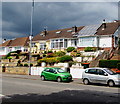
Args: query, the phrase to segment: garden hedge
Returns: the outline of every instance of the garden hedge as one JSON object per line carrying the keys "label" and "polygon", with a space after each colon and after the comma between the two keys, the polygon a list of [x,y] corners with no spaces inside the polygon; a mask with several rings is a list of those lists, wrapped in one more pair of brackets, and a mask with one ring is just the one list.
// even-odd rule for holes
{"label": "garden hedge", "polygon": [[99,67],[114,68],[116,68],[120,67],[120,65],[117,63],[120,63],[120,60],[100,60],[99,63]]}

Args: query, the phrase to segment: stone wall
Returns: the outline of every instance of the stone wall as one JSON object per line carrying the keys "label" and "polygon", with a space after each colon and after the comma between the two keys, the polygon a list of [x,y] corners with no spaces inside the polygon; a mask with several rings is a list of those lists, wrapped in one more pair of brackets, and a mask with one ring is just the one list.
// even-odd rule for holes
{"label": "stone wall", "polygon": [[5,73],[20,74],[27,75],[29,74],[29,67],[6,67],[5,69]]}

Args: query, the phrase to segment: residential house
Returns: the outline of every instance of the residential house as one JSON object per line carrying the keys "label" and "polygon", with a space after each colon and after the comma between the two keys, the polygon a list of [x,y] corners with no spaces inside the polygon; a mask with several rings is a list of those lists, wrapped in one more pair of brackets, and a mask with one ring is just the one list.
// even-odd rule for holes
{"label": "residential house", "polygon": [[[77,27],[75,26],[71,28],[62,29],[50,31],[47,31],[46,29],[37,35],[33,38],[32,43],[34,48],[33,49],[34,51],[39,52],[41,50],[63,50],[67,48],[68,47],[75,47],[82,50],[86,47],[98,47],[104,49],[109,49],[113,48],[117,46],[118,39],[118,35],[119,21],[115,21],[108,23],[105,22],[105,19],[102,24],[93,25]],[[35,46],[37,47],[34,47]]]}
{"label": "residential house", "polygon": [[86,26],[79,32],[78,36],[79,44],[78,48],[81,49],[85,48],[86,47],[97,47],[105,49],[109,49],[110,50],[112,48],[116,47],[118,44],[118,35],[119,21],[109,22],[111,23],[105,23],[105,22],[104,20],[103,24],[95,25]]}
{"label": "residential house", "polygon": [[[84,26],[79,27],[73,26],[75,27],[70,28],[55,30],[51,31],[47,31],[46,29],[42,32],[35,36],[32,41],[32,44],[36,45],[37,49],[36,51],[39,52],[41,50],[57,50],[55,51],[59,50],[63,50],[67,48],[68,47],[76,47],[77,49],[78,41],[78,37],[77,39],[76,35]],[[35,50],[35,47],[34,48]]]}
{"label": "residential house", "polygon": [[10,52],[13,51],[21,50],[23,52],[28,51],[28,45],[29,47],[28,43],[29,39],[28,37],[19,37],[21,38],[12,39],[14,40],[9,40],[5,42],[0,45],[0,55],[5,55]]}

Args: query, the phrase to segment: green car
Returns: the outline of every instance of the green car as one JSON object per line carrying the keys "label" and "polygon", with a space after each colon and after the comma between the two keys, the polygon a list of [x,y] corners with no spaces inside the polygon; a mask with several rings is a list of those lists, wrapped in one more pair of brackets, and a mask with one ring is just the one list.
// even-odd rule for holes
{"label": "green car", "polygon": [[72,77],[70,73],[66,72],[60,68],[52,67],[48,67],[44,69],[41,74],[41,80],[55,80],[59,82],[66,81],[72,81]]}

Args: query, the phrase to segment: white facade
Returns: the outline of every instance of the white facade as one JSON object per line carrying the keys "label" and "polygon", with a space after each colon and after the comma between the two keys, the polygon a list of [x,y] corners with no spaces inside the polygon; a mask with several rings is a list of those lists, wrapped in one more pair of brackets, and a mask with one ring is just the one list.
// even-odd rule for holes
{"label": "white facade", "polygon": [[106,36],[102,36],[104,37],[100,37],[99,40],[99,47],[104,48],[108,47],[112,47],[112,37]]}
{"label": "white facade", "polygon": [[21,51],[23,52],[27,50],[27,48],[23,47],[0,47],[0,55],[5,55],[12,51],[22,50]]}
{"label": "white facade", "polygon": [[85,37],[79,37],[79,43],[78,47],[97,47],[97,37],[93,36],[87,36]]}

